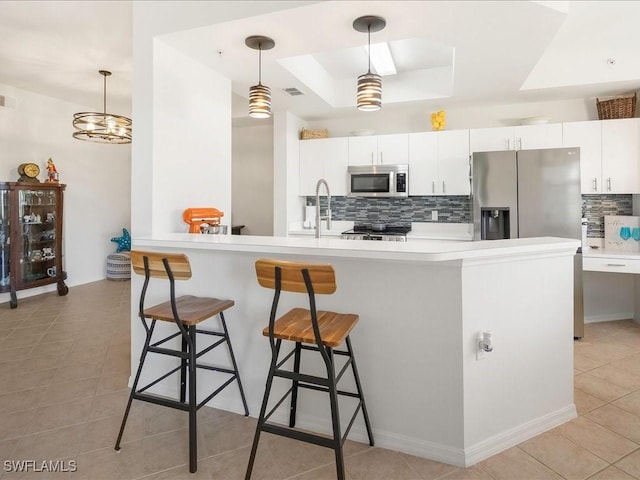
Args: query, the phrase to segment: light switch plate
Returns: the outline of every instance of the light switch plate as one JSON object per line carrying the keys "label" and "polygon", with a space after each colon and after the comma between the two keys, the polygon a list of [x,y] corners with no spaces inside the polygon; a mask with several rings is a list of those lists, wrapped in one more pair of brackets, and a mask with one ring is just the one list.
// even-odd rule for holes
{"label": "light switch plate", "polygon": [[431,213],[431,220],[433,221],[437,221],[438,219],[438,212],[437,210],[433,210]]}

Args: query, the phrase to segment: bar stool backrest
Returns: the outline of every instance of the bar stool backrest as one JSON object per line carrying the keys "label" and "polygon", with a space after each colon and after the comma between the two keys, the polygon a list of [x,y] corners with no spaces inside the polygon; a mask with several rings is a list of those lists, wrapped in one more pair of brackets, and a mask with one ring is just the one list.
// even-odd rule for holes
{"label": "bar stool backrest", "polygon": [[151,252],[134,250],[130,252],[132,266],[135,273],[144,276],[145,272],[144,257],[148,258],[149,277],[169,279],[169,276],[163,260],[167,260],[171,272],[175,280],[186,280],[190,279],[192,274],[188,257],[183,254],[173,254],[158,252]]}
{"label": "bar stool backrest", "polygon": [[303,270],[307,271],[313,287],[313,292],[317,294],[333,294],[336,290],[335,273],[332,266],[328,264],[314,264],[266,259],[258,259],[255,265],[258,282],[262,287],[276,289],[276,267],[280,268],[280,289],[285,291],[301,293],[309,293],[303,274]]}

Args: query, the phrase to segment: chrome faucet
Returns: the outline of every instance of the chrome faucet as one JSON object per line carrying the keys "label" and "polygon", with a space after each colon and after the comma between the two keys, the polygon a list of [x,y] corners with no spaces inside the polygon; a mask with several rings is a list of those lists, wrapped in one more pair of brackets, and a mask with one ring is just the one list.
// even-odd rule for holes
{"label": "chrome faucet", "polygon": [[[320,238],[321,229],[320,222],[322,220],[327,220],[327,229],[330,230],[331,228],[331,197],[329,188],[328,184],[325,179],[321,179],[317,181],[316,190],[316,216],[315,220],[316,226],[315,238]],[[320,215],[320,188],[323,183],[326,189],[327,199],[327,208],[325,217]]]}

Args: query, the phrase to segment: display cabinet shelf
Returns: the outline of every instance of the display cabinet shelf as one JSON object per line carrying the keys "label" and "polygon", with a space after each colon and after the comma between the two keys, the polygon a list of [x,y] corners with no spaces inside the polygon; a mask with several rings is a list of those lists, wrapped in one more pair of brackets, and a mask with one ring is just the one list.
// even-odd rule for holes
{"label": "display cabinet shelf", "polygon": [[17,308],[17,291],[56,283],[58,294],[62,296],[68,294],[68,288],[64,281],[68,277],[63,268],[62,220],[63,212],[63,193],[66,185],[55,183],[32,183],[6,182],[0,184],[0,260],[0,292],[10,292],[10,308]]}

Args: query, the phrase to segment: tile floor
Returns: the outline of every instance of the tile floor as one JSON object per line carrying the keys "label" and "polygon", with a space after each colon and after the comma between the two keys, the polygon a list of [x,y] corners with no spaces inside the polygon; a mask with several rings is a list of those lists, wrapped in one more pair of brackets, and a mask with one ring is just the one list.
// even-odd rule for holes
{"label": "tile floor", "polygon": [[[205,407],[199,413],[199,468],[196,475],[188,473],[186,413],[146,404],[135,402],[120,453],[112,450],[128,393],[129,359],[129,282],[104,281],[72,288],[68,296],[59,298],[55,293],[20,300],[16,311],[0,304],[0,478],[73,479],[243,479],[256,420]],[[373,480],[492,479],[499,480],[572,479],[617,480],[640,478],[640,327],[629,320],[587,325],[585,339],[575,343],[575,401],[580,417],[467,469],[463,469],[349,441],[346,451],[347,478]],[[335,475],[332,451],[263,433],[253,479],[334,479]],[[76,461],[77,473],[5,472],[6,460],[59,460],[68,468]]]}

